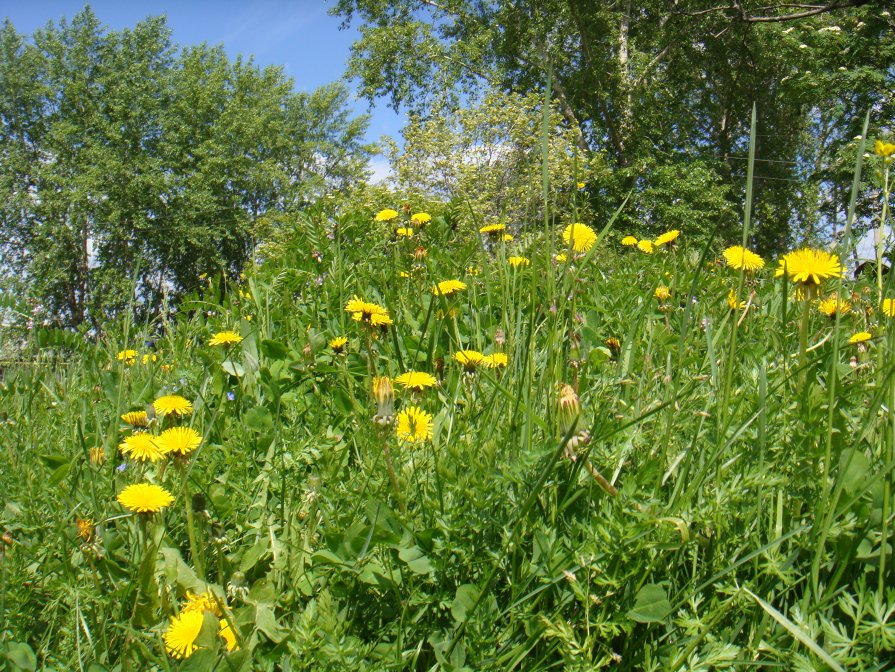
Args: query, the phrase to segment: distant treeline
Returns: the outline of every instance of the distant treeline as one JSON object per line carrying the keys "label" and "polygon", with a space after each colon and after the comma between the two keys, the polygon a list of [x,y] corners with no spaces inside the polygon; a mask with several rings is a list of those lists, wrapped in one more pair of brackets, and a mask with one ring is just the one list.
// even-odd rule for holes
{"label": "distant treeline", "polygon": [[7,21],[0,29],[0,262],[7,294],[13,289],[40,302],[37,308],[59,325],[97,324],[122,310],[137,297],[139,311],[148,314],[198,286],[201,274],[238,273],[250,256],[258,237],[284,213],[325,188],[339,188],[363,179],[370,148],[362,142],[368,119],[348,114],[346,88],[335,83],[310,93],[294,92],[292,81],[277,67],[258,68],[251,60],[229,60],[221,46],[176,46],[164,18],[148,18],[131,29],[108,31],[88,7],[69,21],[52,24],[26,38]]}

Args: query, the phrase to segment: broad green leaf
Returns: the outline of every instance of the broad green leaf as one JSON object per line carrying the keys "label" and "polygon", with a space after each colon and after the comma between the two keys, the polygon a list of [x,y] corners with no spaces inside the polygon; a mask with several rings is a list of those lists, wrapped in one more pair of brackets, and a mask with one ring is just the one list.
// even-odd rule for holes
{"label": "broad green leaf", "polygon": [[630,619],[642,623],[662,622],[670,613],[672,608],[664,588],[657,584],[647,584],[641,588],[636,597],[634,607],[626,613]]}

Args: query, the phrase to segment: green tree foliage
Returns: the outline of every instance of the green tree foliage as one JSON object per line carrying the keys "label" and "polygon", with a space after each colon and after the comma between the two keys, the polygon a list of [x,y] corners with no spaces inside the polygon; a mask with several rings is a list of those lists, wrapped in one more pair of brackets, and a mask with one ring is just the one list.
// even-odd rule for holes
{"label": "green tree foliage", "polygon": [[196,287],[201,273],[237,274],[250,257],[270,212],[286,212],[327,187],[343,188],[363,178],[369,147],[362,142],[367,117],[351,118],[346,108],[348,94],[344,86],[333,84],[310,93],[297,92],[279,67],[258,68],[251,60],[229,60],[222,48],[203,44],[178,50],[164,18],[148,18],[131,29],[107,31],[88,7],[72,19],[39,30],[28,40],[8,22],[0,29],[0,249],[4,271],[25,277],[30,292],[60,324],[99,326],[102,317],[119,312],[135,297],[144,314],[154,314],[168,301]]}
{"label": "green tree foliage", "polygon": [[615,177],[590,192],[598,212],[609,209],[634,187],[636,194],[626,215],[629,223],[656,222],[690,193],[702,194],[696,218],[719,227],[722,236],[733,238],[744,187],[750,111],[755,102],[759,117],[753,224],[758,248],[773,251],[793,239],[828,234],[844,221],[855,147],[853,143],[868,108],[877,127],[895,118],[893,16],[881,3],[856,1],[801,6],[779,3],[740,2],[727,4],[706,0],[685,3],[571,0],[506,1],[340,0],[334,11],[359,26],[362,36],[355,44],[350,65],[366,97],[389,96],[393,106],[424,112],[437,100],[461,101],[491,87],[521,93],[542,90],[548,71],[552,73],[551,92],[566,124],[576,132],[579,148],[604,153]]}

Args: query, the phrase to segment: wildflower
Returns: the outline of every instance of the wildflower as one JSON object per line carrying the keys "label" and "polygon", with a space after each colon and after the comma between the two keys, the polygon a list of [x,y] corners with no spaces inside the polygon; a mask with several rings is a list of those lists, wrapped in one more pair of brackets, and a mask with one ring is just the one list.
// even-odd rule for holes
{"label": "wildflower", "polygon": [[578,396],[574,389],[568,384],[560,384],[558,400],[558,416],[560,433],[564,436],[577,428],[578,422],[580,415],[580,401]]}
{"label": "wildflower", "polygon": [[507,259],[509,264],[515,268],[522,266],[526,266],[530,265],[530,260],[523,256],[512,256]]}
{"label": "wildflower", "polygon": [[655,289],[654,294],[655,298],[661,302],[667,301],[670,297],[671,293],[668,287],[660,285]]}
{"label": "wildflower", "polygon": [[164,635],[164,641],[167,652],[176,659],[186,659],[197,649],[195,642],[201,631],[204,620],[204,612],[197,610],[183,611],[176,617],[172,617],[169,626]]}
{"label": "wildflower", "polygon": [[202,441],[202,437],[200,433],[194,429],[189,427],[173,427],[162,432],[157,439],[157,443],[164,453],[174,453],[183,456],[193,451],[198,448]]}
{"label": "wildflower", "polygon": [[83,539],[84,542],[89,542],[94,534],[95,524],[93,520],[89,518],[85,518],[83,519],[79,518],[76,520],[77,532],[78,536]]}
{"label": "wildflower", "polygon": [[429,373],[417,371],[410,371],[398,376],[394,381],[406,389],[421,392],[427,388],[437,385],[437,379]]}
{"label": "wildflower", "polygon": [[648,240],[642,240],[637,243],[637,248],[642,252],[646,254],[653,254],[653,243]]}
{"label": "wildflower", "polygon": [[480,275],[481,271],[482,270],[478,267],[474,266],[468,266],[466,270],[467,274],[474,277]]}
{"label": "wildflower", "polygon": [[874,147],[874,150],[876,154],[885,159],[890,159],[895,153],[895,143],[884,142],[880,140],[876,140]]}
{"label": "wildflower", "polygon": [[743,270],[750,272],[763,268],[765,264],[763,258],[744,247],[740,246],[732,246],[725,249],[722,253],[729,267],[738,270]]}
{"label": "wildflower", "polygon": [[120,492],[116,499],[124,507],[134,512],[141,513],[155,513],[168,506],[174,501],[174,497],[163,487],[148,483],[131,484]]}
{"label": "wildflower", "polygon": [[514,239],[513,235],[507,234],[503,234],[501,238],[502,242],[512,242]]}
{"label": "wildflower", "polygon": [[117,352],[116,359],[123,362],[127,365],[130,366],[134,364],[138,355],[138,351],[131,349],[128,349]]}
{"label": "wildflower", "polygon": [[185,417],[191,415],[193,411],[191,402],[179,395],[166,395],[154,400],[153,405],[155,412],[162,416],[171,415],[181,417]]}
{"label": "wildflower", "polygon": [[567,261],[567,255],[564,251],[560,253],[556,254],[554,258],[557,263],[563,263]]}
{"label": "wildflower", "polygon": [[397,417],[396,433],[398,438],[403,441],[410,443],[418,443],[432,438],[433,432],[433,428],[432,415],[416,406],[410,406],[399,413]]}
{"label": "wildflower", "polygon": [[504,353],[498,352],[489,355],[485,355],[482,360],[483,365],[488,368],[505,368],[508,364],[508,356]]}
{"label": "wildflower", "polygon": [[103,447],[92,447],[89,452],[89,460],[92,466],[98,466],[102,465],[105,461],[106,457],[105,450]]}
{"label": "wildflower", "polygon": [[891,298],[887,298],[883,300],[881,307],[882,313],[891,318],[895,317],[895,301]]}
{"label": "wildflower", "polygon": [[414,233],[413,228],[407,227],[400,227],[396,229],[395,234],[400,237],[412,237]]}
{"label": "wildflower", "polygon": [[219,617],[222,615],[217,598],[209,589],[202,593],[193,593],[187,590],[186,597],[186,602],[181,609],[181,613],[192,611],[197,611],[202,612],[207,611],[212,613]]}
{"label": "wildflower", "polygon": [[418,226],[421,227],[430,222],[432,218],[431,215],[425,212],[422,212],[411,215],[411,221]]}
{"label": "wildflower", "polygon": [[621,347],[621,343],[619,339],[615,337],[608,337],[604,342],[606,346],[610,351],[613,357],[617,356],[620,351]]}
{"label": "wildflower", "polygon": [[482,353],[474,350],[462,350],[457,352],[453,353],[452,357],[457,362],[468,372],[473,372],[479,364],[483,364],[484,356]]}
{"label": "wildflower", "polygon": [[434,295],[447,296],[466,289],[467,285],[463,282],[458,280],[453,279],[443,281],[434,286],[432,291]]}
{"label": "wildflower", "polygon": [[371,322],[374,315],[387,316],[388,312],[386,308],[374,303],[367,302],[355,296],[346,303],[345,311],[352,313],[352,318],[357,321]]}
{"label": "wildflower", "polygon": [[837,313],[841,315],[847,314],[851,309],[851,303],[843,299],[839,299],[837,296],[833,296],[818,302],[818,309],[820,313],[832,319],[836,317]]}
{"label": "wildflower", "polygon": [[395,324],[394,323],[391,317],[387,314],[375,314],[371,316],[370,323],[371,327],[379,327],[384,329],[391,325]]}
{"label": "wildflower", "polygon": [[583,190],[585,187],[586,186],[585,182],[578,182],[577,181],[576,186],[578,190]]}
{"label": "wildflower", "polygon": [[222,331],[217,333],[209,340],[208,345],[211,346],[231,346],[240,343],[244,338],[234,331]]}
{"label": "wildflower", "polygon": [[161,460],[165,455],[166,451],[159,445],[155,436],[144,432],[140,432],[127,437],[124,440],[119,446],[120,452],[132,459],[143,462],[147,461],[154,462]]}
{"label": "wildflower", "polygon": [[567,226],[564,230],[562,236],[566,245],[571,245],[572,250],[579,253],[589,251],[596,241],[597,236],[593,229],[586,225],[581,223],[574,223]]}
{"label": "wildflower", "polygon": [[841,277],[843,271],[837,256],[823,250],[817,250],[809,248],[804,248],[786,254],[780,260],[775,276],[779,277],[786,273],[794,282],[799,283],[805,287],[818,287],[824,279],[834,277]]}
{"label": "wildflower", "polygon": [[334,353],[339,354],[343,353],[345,351],[345,347],[348,341],[347,337],[343,336],[338,336],[329,341],[329,346],[333,351]]}
{"label": "wildflower", "polygon": [[412,278],[412,273],[407,271],[400,271],[399,273],[399,277],[407,279]]}
{"label": "wildflower", "polygon": [[146,365],[150,363],[155,363],[158,359],[157,354],[151,353],[153,354],[144,354],[141,359],[143,365]]}
{"label": "wildflower", "polygon": [[389,222],[393,220],[398,217],[399,213],[392,209],[384,209],[375,214],[375,221],[380,222]]}
{"label": "wildflower", "polygon": [[413,252],[413,256],[416,261],[420,261],[424,260],[427,256],[428,252],[426,248],[422,246],[418,246]]}
{"label": "wildflower", "polygon": [[390,422],[393,416],[394,393],[391,379],[387,376],[373,377],[373,395],[377,405],[377,413],[373,419],[378,424],[386,424]]}
{"label": "wildflower", "polygon": [[872,339],[872,334],[866,331],[862,331],[854,334],[849,338],[849,344],[859,344],[864,343]]}
{"label": "wildflower", "polygon": [[224,641],[228,653],[239,649],[235,634],[232,629],[229,622],[225,619],[219,619],[219,635]]}
{"label": "wildflower", "polygon": [[673,245],[677,239],[680,235],[680,231],[676,229],[665,232],[657,237],[654,242],[655,246]]}
{"label": "wildflower", "polygon": [[741,310],[745,309],[746,303],[745,301],[738,301],[736,291],[730,288],[727,298],[727,302],[728,306],[731,310]]}
{"label": "wildflower", "polygon": [[505,224],[499,223],[491,224],[480,227],[479,232],[480,234],[498,238],[502,237],[506,229]]}
{"label": "wildflower", "polygon": [[621,245],[628,247],[633,247],[638,245],[638,241],[636,237],[631,235],[627,235],[621,239]]}
{"label": "wildflower", "polygon": [[133,411],[125,413],[120,416],[123,422],[133,427],[147,427],[149,422],[147,413],[145,411]]}

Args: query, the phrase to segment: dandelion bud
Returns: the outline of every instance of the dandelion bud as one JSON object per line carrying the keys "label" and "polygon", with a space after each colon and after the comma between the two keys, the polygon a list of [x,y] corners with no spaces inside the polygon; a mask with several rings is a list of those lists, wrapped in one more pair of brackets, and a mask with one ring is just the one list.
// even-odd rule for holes
{"label": "dandelion bud", "polygon": [[574,389],[568,384],[561,384],[559,392],[558,409],[559,426],[562,436],[566,435],[577,428],[578,422],[580,415],[580,401],[578,396]]}
{"label": "dandelion bud", "polygon": [[95,447],[90,449],[89,454],[89,460],[92,466],[98,466],[102,465],[105,461],[106,456],[104,447]]}
{"label": "dandelion bud", "polygon": [[499,328],[495,330],[494,339],[495,344],[499,347],[501,347],[505,344],[506,340],[505,334],[502,329]]}
{"label": "dandelion bud", "polygon": [[377,405],[377,412],[373,420],[378,424],[386,424],[390,422],[394,414],[394,393],[391,379],[387,376],[373,377],[373,395]]}

